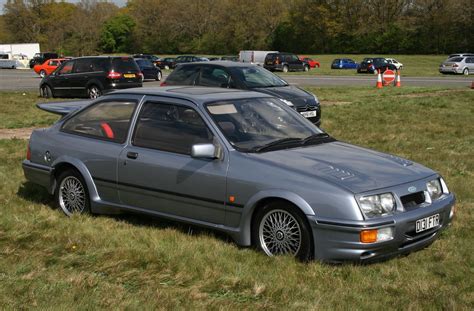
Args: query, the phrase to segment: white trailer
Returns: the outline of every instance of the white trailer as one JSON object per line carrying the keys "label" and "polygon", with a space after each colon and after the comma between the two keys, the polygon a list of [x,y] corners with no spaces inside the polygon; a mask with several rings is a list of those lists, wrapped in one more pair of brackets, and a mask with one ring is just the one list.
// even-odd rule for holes
{"label": "white trailer", "polygon": [[259,51],[247,50],[243,50],[239,52],[239,61],[242,62],[246,62],[258,65],[263,65],[264,63],[265,58],[268,53],[276,53],[279,51]]}
{"label": "white trailer", "polygon": [[26,55],[28,59],[29,59],[33,58],[36,53],[40,53],[40,47],[39,43],[20,43],[18,44],[0,44],[0,53],[4,54],[19,55]]}

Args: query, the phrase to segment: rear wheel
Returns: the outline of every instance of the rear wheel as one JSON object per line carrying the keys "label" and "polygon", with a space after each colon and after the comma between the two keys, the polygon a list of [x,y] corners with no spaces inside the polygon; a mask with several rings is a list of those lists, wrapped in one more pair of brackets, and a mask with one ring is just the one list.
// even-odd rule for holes
{"label": "rear wheel", "polygon": [[465,68],[463,71],[463,75],[467,75],[465,76],[469,75],[469,71],[468,68]]}
{"label": "rear wheel", "polygon": [[101,90],[95,85],[90,85],[88,89],[88,95],[90,99],[95,99],[101,96],[102,94]]}
{"label": "rear wheel", "polygon": [[307,72],[310,70],[310,67],[306,65],[305,67],[304,65],[304,71]]}
{"label": "rear wheel", "polygon": [[87,186],[82,176],[75,170],[69,169],[59,174],[57,181],[57,187],[55,191],[55,201],[57,205],[67,216],[71,216],[75,214],[90,213],[90,204]]}
{"label": "rear wheel", "polygon": [[285,73],[287,73],[289,70],[288,66],[284,65],[282,71]]}
{"label": "rear wheel", "polygon": [[46,74],[45,70],[41,70],[39,73],[40,77],[43,78],[47,75]]}
{"label": "rear wheel", "polygon": [[269,256],[286,255],[291,255],[303,261],[311,259],[313,251],[311,232],[304,215],[297,207],[285,202],[273,202],[263,207],[261,210],[257,211],[252,226],[252,236],[254,245],[259,249]]}
{"label": "rear wheel", "polygon": [[53,96],[51,88],[47,85],[45,85],[41,87],[40,92],[41,97],[46,98],[52,98]]}
{"label": "rear wheel", "polygon": [[166,66],[165,64],[164,69],[169,70],[170,68],[167,64]]}

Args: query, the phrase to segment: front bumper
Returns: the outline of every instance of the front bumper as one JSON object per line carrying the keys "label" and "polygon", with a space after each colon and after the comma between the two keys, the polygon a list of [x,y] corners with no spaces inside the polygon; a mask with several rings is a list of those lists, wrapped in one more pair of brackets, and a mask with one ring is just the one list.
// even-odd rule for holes
{"label": "front bumper", "polygon": [[[341,262],[345,261],[364,262],[378,260],[418,250],[427,246],[437,239],[441,231],[447,227],[453,219],[449,216],[454,207],[455,199],[454,194],[448,194],[429,206],[407,211],[388,217],[372,220],[353,222],[318,218],[314,216],[307,216],[312,227],[315,252],[315,259],[331,262]],[[388,241],[369,243],[360,243],[360,231],[367,229],[378,229],[388,227],[394,227],[394,238]],[[435,214],[440,214],[440,221],[439,226],[419,233],[415,233],[416,221]]]}

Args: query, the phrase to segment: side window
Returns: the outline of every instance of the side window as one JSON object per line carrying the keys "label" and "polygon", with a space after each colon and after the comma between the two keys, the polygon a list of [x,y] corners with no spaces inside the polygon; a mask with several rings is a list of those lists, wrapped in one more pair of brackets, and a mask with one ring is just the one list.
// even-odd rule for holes
{"label": "side window", "polygon": [[466,59],[466,63],[474,63],[474,58],[470,58],[472,57]]}
{"label": "side window", "polygon": [[109,61],[108,59],[104,58],[95,58],[97,59],[92,59],[91,64],[91,70],[94,72],[103,72],[107,71],[107,64]]}
{"label": "side window", "polygon": [[97,138],[120,143],[125,142],[130,124],[131,118],[137,102],[131,101],[108,101],[106,102],[101,102],[85,109],[65,122],[61,130],[65,132]]}
{"label": "side window", "polygon": [[58,66],[59,62],[57,60],[53,60],[49,62],[49,65],[52,66]]}
{"label": "side window", "polygon": [[67,61],[59,71],[59,74],[69,74],[73,71],[72,70],[74,64],[74,61]]}
{"label": "side window", "polygon": [[299,61],[299,58],[295,55],[291,55],[291,61],[294,62]]}
{"label": "side window", "polygon": [[91,59],[78,59],[77,61],[76,59],[76,64],[74,68],[74,73],[80,73],[91,72]]}
{"label": "side window", "polygon": [[213,139],[213,135],[199,115],[194,109],[187,107],[169,104],[150,102],[146,102],[140,112],[134,134],[133,141],[133,145],[141,147],[161,150],[176,153],[190,155],[191,151],[192,145],[202,143],[212,143]]}
{"label": "side window", "polygon": [[291,62],[292,58],[291,55],[286,55],[284,57],[286,63],[287,61],[287,63]]}
{"label": "side window", "polygon": [[203,86],[214,87],[228,87],[230,80],[230,76],[224,69],[218,68],[209,67],[205,66],[206,67],[202,67],[201,74],[199,81],[199,85]]}

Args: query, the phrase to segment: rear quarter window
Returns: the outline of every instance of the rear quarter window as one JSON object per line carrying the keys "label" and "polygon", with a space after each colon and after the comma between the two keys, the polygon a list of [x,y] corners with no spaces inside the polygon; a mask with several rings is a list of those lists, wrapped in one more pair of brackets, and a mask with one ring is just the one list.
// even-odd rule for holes
{"label": "rear quarter window", "polygon": [[197,78],[200,70],[200,66],[183,66],[176,68],[168,77],[166,81],[167,84],[172,85],[194,85]]}
{"label": "rear quarter window", "polygon": [[93,106],[89,107],[68,119],[62,126],[61,131],[74,134],[120,143],[124,143],[126,139],[130,124],[131,119],[136,106],[136,101],[107,101],[94,104]]}
{"label": "rear quarter window", "polygon": [[112,69],[116,72],[136,72],[140,71],[134,59],[129,57],[123,57],[119,58],[113,58],[112,61]]}

